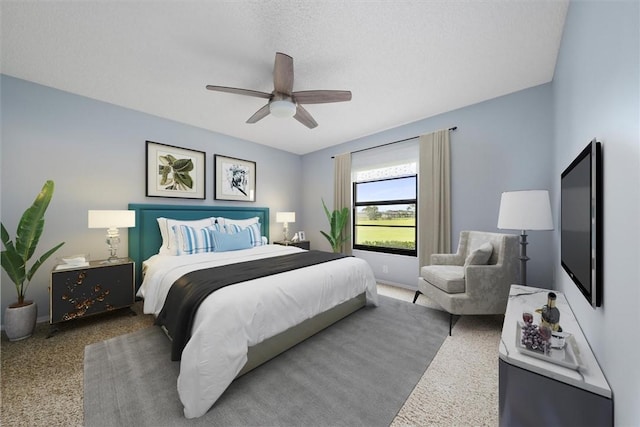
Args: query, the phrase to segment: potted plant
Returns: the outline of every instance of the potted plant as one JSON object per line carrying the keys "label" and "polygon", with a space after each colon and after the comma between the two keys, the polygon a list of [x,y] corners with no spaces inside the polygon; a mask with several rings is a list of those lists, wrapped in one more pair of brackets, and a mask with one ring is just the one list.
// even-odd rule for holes
{"label": "potted plant", "polygon": [[349,240],[349,236],[343,233],[346,224],[347,224],[349,216],[349,209],[345,207],[339,210],[329,211],[323,199],[322,200],[323,207],[330,225],[330,229],[329,233],[322,231],[321,232],[329,242],[331,245],[334,253],[339,253],[343,243]]}
{"label": "potted plant", "polygon": [[35,302],[25,300],[26,291],[34,275],[41,265],[57,250],[64,244],[64,241],[48,251],[43,255],[27,270],[26,264],[33,256],[44,228],[44,215],[53,195],[54,187],[54,182],[48,179],[32,204],[23,214],[19,222],[16,233],[15,244],[11,239],[3,223],[0,222],[1,230],[1,239],[5,249],[1,253],[1,265],[15,285],[17,293],[18,301],[8,306],[5,312],[5,331],[11,342],[30,337],[33,332],[37,315],[37,307]]}

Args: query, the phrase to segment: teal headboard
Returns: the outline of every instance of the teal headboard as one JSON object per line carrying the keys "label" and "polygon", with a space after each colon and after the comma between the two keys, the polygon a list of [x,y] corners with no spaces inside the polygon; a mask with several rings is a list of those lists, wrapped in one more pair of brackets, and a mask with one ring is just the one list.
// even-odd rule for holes
{"label": "teal headboard", "polygon": [[157,253],[162,243],[159,227],[156,218],[161,217],[185,220],[191,220],[212,217],[221,217],[237,219],[246,219],[258,216],[262,227],[262,234],[269,238],[269,208],[251,207],[219,206],[167,205],[143,204],[129,204],[129,210],[135,211],[136,226],[128,231],[128,253],[135,263],[136,273],[136,293],[142,281],[142,262]]}

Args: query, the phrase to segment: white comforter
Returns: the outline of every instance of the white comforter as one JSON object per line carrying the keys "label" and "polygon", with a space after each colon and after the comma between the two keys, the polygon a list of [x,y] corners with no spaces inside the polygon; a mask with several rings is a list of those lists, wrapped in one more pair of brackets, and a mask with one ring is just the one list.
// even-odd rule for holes
{"label": "white comforter", "polygon": [[[202,303],[195,318],[191,338],[183,350],[177,387],[184,409],[185,418],[195,418],[205,414],[246,364],[248,347],[255,345],[345,301],[365,291],[368,304],[378,305],[375,278],[369,265],[362,259],[349,257],[334,261],[245,282],[217,290]],[[174,281],[190,271],[260,258],[283,255],[303,250],[292,246],[267,245],[245,250],[180,256],[167,256],[155,255],[145,262],[145,277],[137,296],[144,297],[144,313],[157,315],[161,310],[168,292]]]}

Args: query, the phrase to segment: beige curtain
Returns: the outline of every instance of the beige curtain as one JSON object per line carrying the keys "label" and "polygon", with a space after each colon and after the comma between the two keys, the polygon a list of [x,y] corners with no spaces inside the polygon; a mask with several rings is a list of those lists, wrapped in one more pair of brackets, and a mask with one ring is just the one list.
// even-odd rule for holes
{"label": "beige curtain", "polygon": [[[334,209],[340,210],[344,207],[349,208],[350,215],[342,235],[351,236],[352,227],[351,212],[351,153],[343,153],[345,154],[336,155],[334,159]],[[352,243],[350,238],[347,242],[343,243],[340,252],[348,255],[352,255]]]}
{"label": "beige curtain", "polygon": [[450,167],[450,150],[449,131],[445,129],[419,137],[419,180],[418,215],[418,258],[420,267],[430,264],[430,256],[434,253],[450,253],[451,249]]}

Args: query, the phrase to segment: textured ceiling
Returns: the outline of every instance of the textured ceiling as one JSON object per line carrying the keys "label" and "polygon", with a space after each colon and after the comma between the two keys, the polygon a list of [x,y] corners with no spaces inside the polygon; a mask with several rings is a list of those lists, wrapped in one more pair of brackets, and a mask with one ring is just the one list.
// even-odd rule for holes
{"label": "textured ceiling", "polygon": [[[1,1],[1,73],[299,154],[307,153],[475,103],[551,81],[567,12],[568,1],[384,1],[163,1]],[[281,119],[269,116],[253,125],[245,122],[266,100],[204,90],[207,84],[238,87],[271,93],[274,56],[278,50],[294,57],[295,91],[317,89],[351,90],[354,98],[349,102],[305,106],[320,125],[311,131],[293,119]]]}

